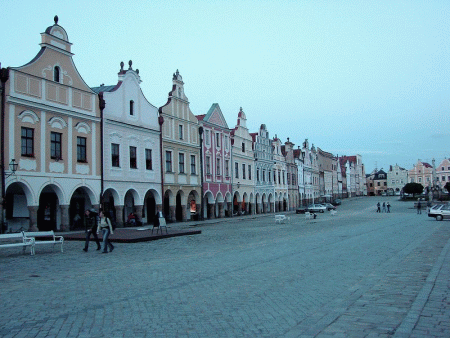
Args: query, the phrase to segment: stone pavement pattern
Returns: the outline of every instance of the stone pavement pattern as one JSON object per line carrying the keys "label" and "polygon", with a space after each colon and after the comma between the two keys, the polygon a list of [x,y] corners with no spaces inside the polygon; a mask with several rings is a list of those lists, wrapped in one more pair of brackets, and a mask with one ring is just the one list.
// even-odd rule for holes
{"label": "stone pavement pattern", "polygon": [[17,250],[0,250],[0,337],[355,337],[449,337],[449,255],[450,221],[437,222],[427,216],[415,214],[410,205],[391,199],[392,213],[375,214],[376,198],[345,200],[335,217],[326,212],[315,220],[305,220],[304,215],[291,215],[291,222],[275,226],[273,216],[237,219],[199,226],[203,234],[134,244],[117,244],[114,253],[100,254],[96,251],[82,252],[83,242],[66,242],[64,253],[39,247],[36,256],[23,255]]}

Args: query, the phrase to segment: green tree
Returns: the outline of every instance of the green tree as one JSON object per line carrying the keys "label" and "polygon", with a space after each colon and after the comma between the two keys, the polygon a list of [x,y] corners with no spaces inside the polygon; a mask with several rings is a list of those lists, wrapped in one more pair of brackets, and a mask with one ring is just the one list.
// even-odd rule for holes
{"label": "green tree", "polygon": [[410,194],[414,194],[413,195],[414,198],[416,194],[420,194],[423,192],[424,188],[421,183],[407,183],[404,187],[403,189],[404,193]]}

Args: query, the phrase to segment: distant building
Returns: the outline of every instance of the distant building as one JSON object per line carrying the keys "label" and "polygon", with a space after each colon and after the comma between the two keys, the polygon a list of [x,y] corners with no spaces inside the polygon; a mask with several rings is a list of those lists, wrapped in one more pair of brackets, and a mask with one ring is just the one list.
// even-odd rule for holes
{"label": "distant building", "polygon": [[443,189],[447,182],[450,182],[450,159],[445,158],[436,168],[436,183]]}
{"label": "distant building", "polygon": [[274,156],[274,175],[275,201],[275,212],[283,211],[287,211],[289,206],[288,199],[288,186],[286,178],[287,168],[286,161],[285,157],[282,152],[282,143],[276,134],[272,141],[273,152]]}
{"label": "distant building", "polygon": [[282,152],[285,158],[286,162],[286,180],[288,188],[288,210],[293,210],[299,206],[298,188],[297,177],[298,173],[298,169],[294,157],[294,143],[290,142],[289,138],[287,138],[287,142],[282,147]]}
{"label": "distant building", "polygon": [[377,170],[375,169],[373,172],[367,175],[366,180],[368,188],[368,194],[371,196],[378,196],[383,194],[387,192],[387,174],[383,169]]}
{"label": "distant building", "polygon": [[423,162],[419,159],[416,164],[413,165],[413,168],[408,171],[408,175],[409,183],[420,183],[425,188],[433,185],[433,166],[426,162]]}
{"label": "distant building", "polygon": [[399,194],[403,188],[408,182],[408,170],[405,169],[401,167],[396,164],[395,166],[390,165],[390,169],[387,173],[387,183],[388,191],[392,191],[395,194]]}

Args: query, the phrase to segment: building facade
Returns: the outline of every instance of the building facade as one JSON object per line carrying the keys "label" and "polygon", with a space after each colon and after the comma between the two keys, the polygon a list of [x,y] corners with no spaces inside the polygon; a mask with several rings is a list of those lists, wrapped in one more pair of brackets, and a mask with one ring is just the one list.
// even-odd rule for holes
{"label": "building facade", "polygon": [[254,153],[256,178],[255,185],[256,214],[263,213],[274,212],[274,183],[272,175],[274,162],[272,144],[267,128],[265,124],[261,124],[259,131],[251,134],[253,143],[253,149]]}
{"label": "building facade", "polygon": [[403,188],[408,182],[408,170],[405,169],[401,167],[397,164],[394,166],[390,166],[390,168],[388,172],[387,173],[387,185],[388,191],[393,193],[394,194],[400,194]]}
{"label": "building facade", "polygon": [[159,108],[159,113],[162,118],[162,145],[161,153],[163,165],[163,212],[168,222],[185,221],[197,217],[201,207],[201,172],[199,163],[200,159],[200,142],[198,120],[190,110],[189,101],[184,91],[184,83],[178,70],[173,74],[172,89],[169,93],[168,101],[165,105]]}
{"label": "building facade", "polygon": [[289,138],[287,138],[287,142],[282,146],[282,152],[285,158],[286,164],[286,181],[288,188],[288,210],[295,210],[299,206],[298,185],[298,179],[297,181],[298,173],[298,169],[294,157],[294,143],[290,142]]}
{"label": "building facade", "polygon": [[100,109],[97,95],[86,84],[74,65],[71,49],[72,45],[65,30],[58,23],[58,17],[54,17],[56,22],[41,34],[41,48],[37,55],[28,63],[22,66],[8,68],[9,77],[5,84],[5,100],[2,112],[2,150],[4,154],[2,168],[14,159],[18,166],[17,171],[6,179],[5,184],[6,218],[11,232],[20,227],[33,231],[40,230],[58,230],[65,231],[80,228],[85,209],[99,205],[101,190]]}
{"label": "building facade", "polygon": [[280,139],[276,135],[272,141],[273,152],[274,158],[274,167],[273,174],[275,193],[275,212],[287,211],[289,207],[288,186],[286,178],[287,178],[287,168],[286,161],[285,157],[282,152],[282,143]]}
{"label": "building facade", "polygon": [[133,212],[142,223],[153,224],[156,212],[162,210],[160,140],[160,127],[158,121],[158,108],[147,101],[140,87],[141,79],[138,70],[132,69],[132,64],[130,60],[128,69],[124,69],[124,62],[121,63],[117,84],[91,88],[100,95],[100,100],[104,99],[103,120],[103,194],[102,203],[105,211],[112,212],[111,214],[119,226],[126,223],[128,215]]}
{"label": "building facade", "polygon": [[233,214],[254,214],[256,210],[255,208],[254,191],[255,187],[254,166],[254,155],[252,147],[252,137],[249,132],[246,123],[248,122],[244,112],[241,107],[238,115],[237,124],[231,132],[232,138],[232,148],[233,178],[232,184],[233,192]]}
{"label": "building facade", "polygon": [[215,218],[230,217],[232,212],[231,183],[231,143],[230,130],[218,104],[214,103],[209,110],[207,114],[196,116],[203,131],[202,153],[203,163],[203,218]]}
{"label": "building facade", "polygon": [[409,184],[410,183],[420,183],[425,188],[433,185],[433,166],[426,162],[423,162],[419,159],[416,164],[413,165],[413,168],[408,171]]}

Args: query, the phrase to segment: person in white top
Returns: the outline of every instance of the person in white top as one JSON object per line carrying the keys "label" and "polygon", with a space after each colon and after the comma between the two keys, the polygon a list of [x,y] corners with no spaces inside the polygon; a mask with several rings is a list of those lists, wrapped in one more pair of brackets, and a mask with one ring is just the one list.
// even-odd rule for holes
{"label": "person in white top", "polygon": [[108,253],[107,247],[108,248],[109,247],[111,253],[114,249],[114,247],[109,240],[109,235],[114,233],[112,227],[111,222],[109,218],[105,217],[103,211],[100,211],[99,215],[100,219],[99,224],[97,230],[97,235],[101,229],[103,233],[102,253]]}

